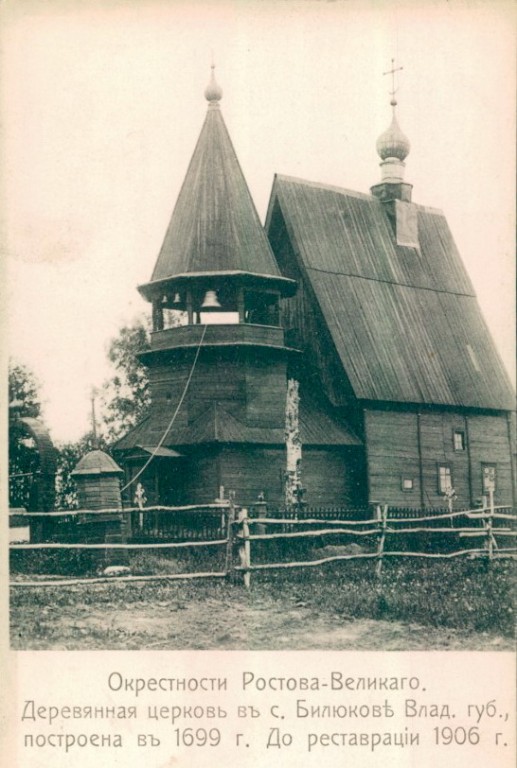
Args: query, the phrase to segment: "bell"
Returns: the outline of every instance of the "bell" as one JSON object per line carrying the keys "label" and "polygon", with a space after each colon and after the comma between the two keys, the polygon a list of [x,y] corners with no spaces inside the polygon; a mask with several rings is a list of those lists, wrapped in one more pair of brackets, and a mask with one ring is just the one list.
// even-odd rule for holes
{"label": "bell", "polygon": [[181,303],[181,297],[178,291],[174,294],[173,303],[173,304],[177,304],[176,305]]}
{"label": "bell", "polygon": [[217,292],[214,290],[207,290],[201,307],[202,311],[211,311],[221,309],[221,305],[218,300],[217,296]]}
{"label": "bell", "polygon": [[164,294],[161,300],[162,304],[166,304],[168,300],[168,296]]}

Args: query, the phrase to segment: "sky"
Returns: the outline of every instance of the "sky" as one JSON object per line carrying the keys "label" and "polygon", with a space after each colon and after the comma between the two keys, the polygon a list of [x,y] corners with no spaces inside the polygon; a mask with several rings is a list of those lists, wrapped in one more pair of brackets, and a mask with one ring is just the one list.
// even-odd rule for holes
{"label": "sky", "polygon": [[263,221],[275,172],[364,192],[381,179],[374,142],[390,123],[388,70],[393,57],[403,69],[398,80],[398,122],[412,144],[406,163],[406,180],[414,185],[413,201],[443,209],[508,372],[514,369],[514,294],[515,56],[513,3],[494,0],[339,1],[251,0],[185,3],[136,0],[49,0],[4,0],[1,11],[2,117],[2,178],[0,183],[8,353],[31,368],[41,382],[45,419],[56,441],[75,440],[89,428],[91,387],[101,385],[111,372],[105,356],[108,344],[121,326],[148,309],[135,287],[148,281],[204,118],[207,106],[203,96],[213,54],[217,78],[224,91],[221,109],[259,214]]}

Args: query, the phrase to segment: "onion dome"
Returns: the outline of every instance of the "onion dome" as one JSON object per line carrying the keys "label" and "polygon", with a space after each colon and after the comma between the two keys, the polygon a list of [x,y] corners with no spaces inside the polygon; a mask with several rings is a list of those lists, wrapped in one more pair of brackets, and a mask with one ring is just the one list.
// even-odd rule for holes
{"label": "onion dome", "polygon": [[210,81],[205,90],[204,94],[206,99],[211,103],[218,102],[222,99],[223,93],[222,89],[216,81],[214,72],[215,68],[215,64],[211,64],[211,76]]}
{"label": "onion dome", "polygon": [[403,162],[410,152],[410,143],[408,139],[401,130],[396,119],[395,110],[396,102],[392,100],[393,112],[392,121],[390,127],[383,133],[379,137],[376,144],[377,152],[383,161],[389,158],[396,158]]}

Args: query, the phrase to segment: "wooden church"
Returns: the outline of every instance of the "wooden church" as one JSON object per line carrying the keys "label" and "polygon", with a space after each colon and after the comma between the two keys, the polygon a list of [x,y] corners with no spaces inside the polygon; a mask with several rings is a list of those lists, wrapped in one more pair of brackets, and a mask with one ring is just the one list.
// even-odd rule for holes
{"label": "wooden church", "polygon": [[138,289],[152,307],[151,349],[140,357],[149,370],[152,404],[148,416],[113,446],[128,482],[138,474],[150,504],[207,503],[231,490],[240,504],[250,504],[262,495],[273,504],[283,503],[289,452],[286,448],[286,408],[295,408],[296,481],[302,485],[308,504],[364,506],[373,502],[415,507],[440,507],[454,494],[457,507],[470,507],[492,490],[497,503],[512,504],[515,499],[513,393],[442,212],[412,202],[412,186],[403,180],[409,143],[397,124],[394,99],[392,124],[376,143],[383,177],[369,195],[278,175],[274,181],[265,228],[261,225],[221,114],[222,93],[213,72],[206,92],[208,111],[150,281]]}

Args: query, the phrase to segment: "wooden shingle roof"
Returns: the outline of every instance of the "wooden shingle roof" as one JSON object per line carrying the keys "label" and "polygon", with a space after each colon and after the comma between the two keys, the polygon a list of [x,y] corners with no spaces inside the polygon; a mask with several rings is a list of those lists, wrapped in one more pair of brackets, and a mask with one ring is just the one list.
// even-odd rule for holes
{"label": "wooden shingle roof", "polygon": [[87,475],[105,475],[122,474],[122,470],[110,456],[102,450],[94,449],[85,454],[80,460],[72,472],[70,476]]}
{"label": "wooden shingle roof", "polygon": [[281,275],[266,235],[261,224],[218,105],[212,103],[208,108],[206,118],[170,221],[150,282],[139,289],[147,298],[153,287],[171,279],[218,274],[247,275],[275,280],[280,288],[291,285]]}
{"label": "wooden shingle roof", "polygon": [[282,217],[301,271],[310,286],[323,314],[337,353],[357,398],[377,401],[423,403],[509,410],[515,405],[509,379],[480,311],[472,285],[465,270],[444,216],[440,211],[416,205],[419,247],[398,246],[387,212],[380,201],[370,196],[279,175],[274,182],[266,227],[270,227],[274,213]]}
{"label": "wooden shingle roof", "polygon": [[[285,443],[284,428],[264,428],[247,425],[225,410],[220,404],[215,403],[201,414],[184,430],[171,429],[164,441],[164,445],[172,447],[213,443],[267,444],[280,445]],[[361,445],[361,441],[344,421],[337,418],[303,397],[300,404],[300,435],[303,444],[309,446],[336,446],[351,447]],[[118,452],[127,451],[144,444],[156,446],[162,437],[164,420],[163,412],[155,409],[141,422],[117,442],[113,449]]]}

